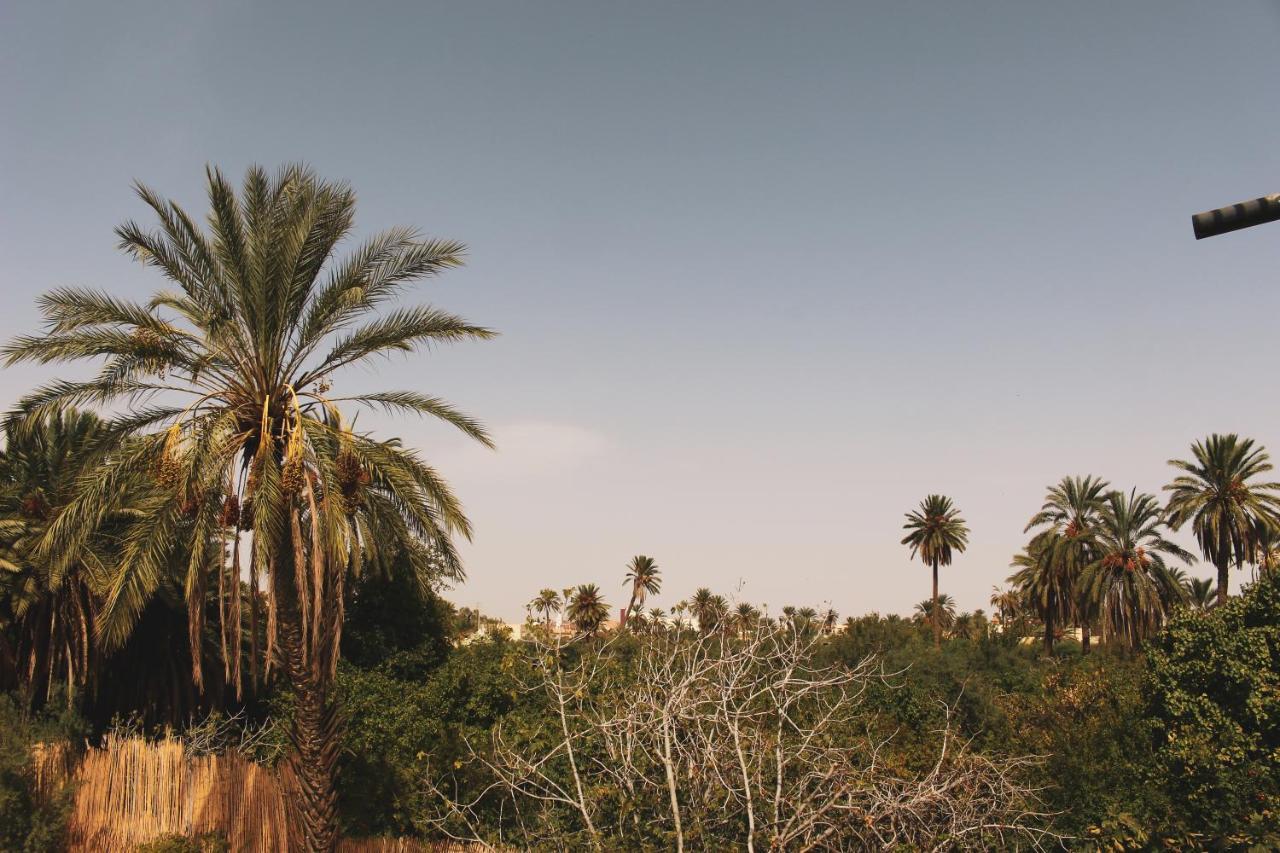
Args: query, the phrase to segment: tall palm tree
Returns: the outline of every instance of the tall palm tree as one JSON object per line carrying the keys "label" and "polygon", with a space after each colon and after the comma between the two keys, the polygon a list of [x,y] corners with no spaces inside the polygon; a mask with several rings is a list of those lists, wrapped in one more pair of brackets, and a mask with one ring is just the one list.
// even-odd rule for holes
{"label": "tall palm tree", "polygon": [[1097,607],[1104,636],[1109,642],[1117,639],[1132,650],[1162,626],[1174,603],[1182,601],[1185,594],[1165,558],[1190,561],[1192,556],[1161,533],[1163,515],[1155,496],[1132,491],[1128,494],[1112,492],[1101,515],[1097,539],[1098,557],[1086,570],[1082,579],[1086,593]]}
{"label": "tall palm tree", "polygon": [[1171,493],[1166,510],[1169,525],[1176,531],[1189,521],[1203,557],[1216,567],[1218,602],[1225,603],[1228,595],[1229,569],[1233,562],[1238,566],[1254,557],[1258,525],[1280,526],[1280,482],[1256,482],[1257,477],[1273,469],[1268,454],[1250,439],[1241,439],[1236,434],[1212,435],[1191,445],[1193,461],[1169,460],[1169,464],[1183,472],[1164,488]]}
{"label": "tall palm tree", "polygon": [[562,606],[560,595],[554,589],[544,588],[530,603],[530,607],[535,611],[542,614],[544,624],[549,627],[552,615],[560,612]]}
{"label": "tall palm tree", "polygon": [[575,589],[566,608],[566,616],[584,633],[589,636],[595,636],[607,620],[609,615],[609,606],[604,600],[601,592],[596,584],[582,584]]}
{"label": "tall palm tree", "polygon": [[[918,556],[932,569],[934,610],[936,611],[938,598],[938,567],[951,565],[953,553],[963,553],[967,545],[969,529],[949,497],[933,494],[925,499],[917,510],[907,513],[904,529],[909,531],[900,544],[909,545],[912,558]],[[940,620],[933,620],[935,647],[940,648],[942,633]]]}
{"label": "tall palm tree", "polygon": [[648,595],[657,595],[661,588],[660,572],[655,559],[639,554],[631,559],[624,583],[631,585],[631,597],[622,619],[621,627],[625,629],[627,621],[636,607],[644,605]]}
{"label": "tall palm tree", "polygon": [[[1088,601],[1080,594],[1081,586],[1079,580],[1084,568],[1096,559],[1094,543],[1098,521],[1110,490],[1109,483],[1093,475],[1065,477],[1048,490],[1042,508],[1026,525],[1024,533],[1039,528],[1037,535],[1048,536],[1041,545],[1052,545],[1051,553],[1047,557],[1060,582],[1054,584],[1053,594],[1064,596],[1062,606],[1054,608],[1054,614],[1062,619],[1073,618],[1081,629],[1082,649],[1087,654],[1090,649],[1090,627],[1095,616]],[[1047,631],[1046,645],[1052,644]]]}
{"label": "tall palm tree", "polygon": [[[956,619],[956,606],[954,600],[947,593],[942,593],[935,598],[927,599],[916,605],[914,615],[917,620],[932,627],[935,632],[950,630]],[[939,616],[934,618],[935,613]]]}
{"label": "tall palm tree", "polygon": [[[259,599],[265,600],[265,649],[256,648],[259,631],[250,629],[249,678],[279,668],[296,698],[291,721],[303,836],[295,848],[329,851],[336,845],[337,712],[332,697],[348,576],[406,566],[424,583],[432,574],[462,575],[452,538],[472,531],[459,503],[440,475],[408,447],[355,431],[346,406],[365,406],[441,419],[483,444],[491,444],[481,425],[440,399],[413,390],[339,394],[332,390],[343,369],[423,346],[490,337],[490,331],[428,305],[377,313],[414,281],[460,265],[464,246],[396,229],[374,236],[340,259],[335,248],[354,228],[355,194],[347,185],[324,182],[304,167],[290,166],[271,176],[257,166],[248,170],[239,194],[216,168],[207,171],[210,212],[206,231],[180,207],[139,184],[136,191],[160,220],[157,232],[127,222],[117,230],[121,248],[173,284],[143,305],[91,290],[58,290],[40,299],[46,330],[14,341],[4,350],[8,364],[102,358],[101,372],[89,381],[56,381],[33,393],[19,407],[25,415],[40,415],[69,405],[126,403],[127,413],[106,426],[115,442],[41,541],[40,551],[60,572],[64,553],[76,553],[103,517],[118,507],[122,484],[145,477],[156,483],[156,495],[138,508],[98,620],[103,643],[117,647],[171,571],[171,559],[180,541],[188,551],[178,579],[186,594],[193,646],[203,633],[205,601],[215,601],[225,665],[222,678],[240,688],[245,655],[240,642],[245,609],[260,626]],[[248,563],[248,606],[240,580],[242,552]],[[194,653],[193,678],[200,685],[207,676]]]}

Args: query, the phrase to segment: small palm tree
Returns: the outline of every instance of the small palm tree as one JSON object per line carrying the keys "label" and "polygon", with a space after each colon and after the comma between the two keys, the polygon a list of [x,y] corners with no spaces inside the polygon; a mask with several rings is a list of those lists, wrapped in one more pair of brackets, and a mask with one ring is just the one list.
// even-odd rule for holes
{"label": "small palm tree", "polygon": [[[969,529],[950,498],[935,494],[927,497],[917,510],[907,513],[904,528],[909,531],[901,543],[910,547],[912,559],[918,555],[932,569],[934,610],[938,599],[938,567],[951,565],[953,553],[962,553],[967,546]],[[940,648],[942,633],[940,620],[933,620],[935,647]]]}
{"label": "small palm tree", "polygon": [[819,614],[815,608],[805,606],[794,610],[791,619],[793,628],[799,633],[808,634],[818,627]]}
{"label": "small palm tree", "polygon": [[748,602],[739,602],[732,615],[732,624],[740,637],[755,628],[759,621],[760,611]]}
{"label": "small palm tree", "polygon": [[542,614],[544,625],[550,627],[552,615],[560,612],[562,605],[560,595],[554,589],[544,588],[530,603],[530,608],[534,611]]}
{"label": "small palm tree", "polygon": [[827,608],[822,615],[822,629],[824,634],[830,635],[835,631],[838,625],[839,615],[837,611],[832,608]]}
{"label": "small palm tree", "polygon": [[621,627],[625,629],[627,622],[635,608],[644,605],[648,595],[657,595],[661,588],[660,570],[655,560],[649,556],[639,555],[631,559],[624,584],[631,585],[631,598],[623,615]]}
{"label": "small palm tree", "polygon": [[1280,528],[1266,519],[1258,519],[1255,524],[1254,534],[1255,550],[1253,561],[1264,576],[1280,567]]}
{"label": "small palm tree", "polygon": [[1212,608],[1217,602],[1214,582],[1209,579],[1191,578],[1186,581],[1184,588],[1188,603],[1192,609],[1203,612]]}
{"label": "small palm tree", "polygon": [[578,586],[573,592],[566,609],[566,616],[587,636],[596,636],[609,617],[609,606],[604,600],[600,590],[596,584],[584,584]]}
{"label": "small palm tree", "polygon": [[703,633],[709,633],[720,626],[722,616],[727,607],[723,598],[711,592],[709,588],[703,587],[696,590],[690,604],[690,610],[691,614],[698,624],[699,631]]}
{"label": "small palm tree", "polygon": [[650,633],[656,633],[661,631],[667,627],[669,617],[666,611],[661,608],[656,608],[649,609],[648,616],[648,626]]}
{"label": "small palm tree", "polygon": [[1033,538],[1022,553],[1015,556],[1011,565],[1018,570],[1007,579],[1023,602],[1042,620],[1044,627],[1044,646],[1046,654],[1052,655],[1056,628],[1068,621],[1075,611],[1074,604],[1078,585],[1069,568],[1071,561],[1068,555],[1073,545],[1060,533],[1048,531]]}
{"label": "small palm tree", "polygon": [[1098,559],[1087,568],[1082,579],[1086,594],[1097,609],[1104,635],[1108,640],[1117,639],[1132,650],[1162,626],[1174,603],[1184,601],[1184,593],[1165,558],[1190,561],[1191,555],[1162,535],[1162,513],[1155,496],[1132,491],[1128,495],[1113,491],[1100,518],[1098,538]]}
{"label": "small palm tree", "polygon": [[1268,454],[1250,439],[1242,439],[1234,434],[1212,434],[1203,442],[1197,441],[1192,446],[1193,461],[1170,460],[1168,464],[1182,471],[1164,490],[1171,492],[1166,510],[1168,523],[1176,531],[1189,521],[1202,555],[1216,567],[1218,603],[1227,601],[1230,565],[1234,562],[1238,567],[1255,556],[1259,526],[1280,526],[1280,482],[1257,482],[1256,478],[1272,470]]}
{"label": "small palm tree", "polygon": [[[124,406],[128,411],[108,424],[109,448],[43,537],[38,552],[59,574],[127,494],[129,485],[148,481],[155,495],[137,506],[99,614],[98,633],[108,648],[122,645],[150,600],[171,581],[185,591],[195,684],[204,686],[199,650],[206,613],[218,613],[225,679],[242,691],[243,613],[250,611],[249,681],[278,667],[296,699],[290,721],[303,836],[295,848],[330,852],[337,842],[338,719],[333,695],[347,583],[370,569],[391,572],[402,566],[424,584],[434,576],[462,577],[453,537],[470,535],[470,525],[448,484],[418,454],[399,443],[356,432],[347,408],[365,406],[443,420],[482,444],[491,444],[481,425],[440,399],[412,390],[337,395],[332,390],[346,368],[424,346],[491,337],[490,331],[428,305],[377,313],[413,282],[460,265],[464,246],[399,229],[373,236],[340,259],[335,248],[354,230],[355,194],[348,186],[322,181],[304,167],[287,167],[273,177],[258,167],[249,169],[239,194],[215,168],[207,171],[210,212],[207,231],[180,207],[139,185],[138,193],[160,220],[156,233],[129,222],[117,229],[121,247],[140,262],[159,271],[172,285],[142,305],[93,290],[57,290],[39,300],[47,326],[41,334],[17,338],[3,351],[8,365],[103,359],[100,373],[86,381],[54,381],[21,401],[20,412],[34,418],[73,405]],[[257,647],[260,598],[266,602],[265,650]]]}
{"label": "small palm tree", "polygon": [[[950,630],[956,619],[956,606],[953,599],[948,594],[942,593],[935,598],[927,599],[917,604],[915,608],[914,617],[920,622],[931,626],[936,633]],[[934,613],[938,613],[938,618],[934,618]]]}
{"label": "small palm tree", "polygon": [[997,586],[993,586],[991,596],[989,600],[990,605],[995,608],[1003,630],[1007,630],[1021,610],[1023,600],[1015,588],[1002,589]]}

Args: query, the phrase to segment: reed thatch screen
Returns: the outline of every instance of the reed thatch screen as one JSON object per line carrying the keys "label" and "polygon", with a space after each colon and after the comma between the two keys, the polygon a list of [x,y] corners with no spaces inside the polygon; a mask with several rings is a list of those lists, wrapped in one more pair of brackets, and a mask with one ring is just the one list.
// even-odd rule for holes
{"label": "reed thatch screen", "polygon": [[[226,837],[232,850],[247,853],[288,853],[289,838],[297,823],[291,793],[295,784],[292,772],[284,762],[277,769],[258,765],[233,752],[216,755],[189,755],[182,741],[171,738],[154,741],[131,737],[108,736],[100,748],[91,748],[77,761],[66,743],[39,746],[33,757],[33,782],[43,796],[53,796],[67,780],[73,783],[73,804],[68,827],[69,852],[126,851],[165,835],[197,836],[214,831]],[[339,846],[344,853],[414,853],[466,849],[461,847],[426,845],[415,841],[391,839],[346,839]]]}

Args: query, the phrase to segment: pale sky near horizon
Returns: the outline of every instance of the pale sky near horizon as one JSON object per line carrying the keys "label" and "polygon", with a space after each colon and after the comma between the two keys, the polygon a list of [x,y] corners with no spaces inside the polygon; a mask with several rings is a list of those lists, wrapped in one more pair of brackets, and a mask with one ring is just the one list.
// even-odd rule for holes
{"label": "pale sky near horizon", "polygon": [[[471,449],[438,426],[366,416],[360,422],[413,443],[456,485],[476,525],[465,583],[450,598],[514,619],[538,589],[596,581],[618,606],[627,559],[646,552],[664,569],[664,608],[703,585],[756,602],[906,613],[929,592],[928,572],[900,546],[902,516],[930,491],[952,495],[972,527],[971,545],[941,580],[963,609],[986,606],[1049,483],[1080,472],[1156,493],[1170,476],[1165,461],[1210,431],[1246,433],[1280,453],[1280,401],[1267,382],[1276,364],[1280,223],[1200,242],[1192,240],[1190,213],[1280,190],[1280,113],[1276,108],[1280,5],[1274,2],[878,3],[71,3],[10,0],[0,5],[0,338],[36,329],[36,295],[73,283],[141,298],[162,282],[115,251],[112,227],[146,212],[128,188],[136,177],[201,214],[205,163],[239,177],[246,165],[302,161],[357,188],[361,234],[401,223],[469,244],[469,266],[425,284],[420,297],[502,331],[501,339],[389,362],[341,379],[355,387],[411,388],[444,395],[491,425],[501,450]],[[0,373],[0,405],[6,407],[50,371],[19,368]]]}

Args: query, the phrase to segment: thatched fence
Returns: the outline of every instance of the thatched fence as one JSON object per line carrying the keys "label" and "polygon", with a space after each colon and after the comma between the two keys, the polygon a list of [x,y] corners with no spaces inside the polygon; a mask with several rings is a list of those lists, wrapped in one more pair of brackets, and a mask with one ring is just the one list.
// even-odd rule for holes
{"label": "thatched fence", "polygon": [[[170,738],[152,742],[141,738],[108,736],[101,748],[91,748],[77,760],[66,743],[39,746],[33,757],[33,780],[40,795],[53,796],[68,781],[74,786],[68,833],[69,852],[126,851],[165,835],[193,837],[208,833],[221,834],[236,853],[287,853],[297,822],[292,793],[296,783],[286,763],[274,769],[253,763],[235,752],[210,755],[189,755],[182,741]],[[463,848],[392,839],[347,839],[340,843],[342,853],[435,853]]]}

